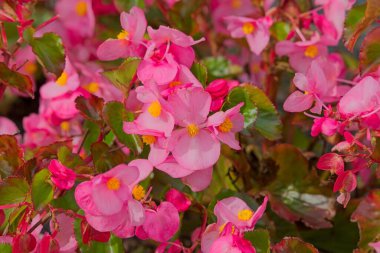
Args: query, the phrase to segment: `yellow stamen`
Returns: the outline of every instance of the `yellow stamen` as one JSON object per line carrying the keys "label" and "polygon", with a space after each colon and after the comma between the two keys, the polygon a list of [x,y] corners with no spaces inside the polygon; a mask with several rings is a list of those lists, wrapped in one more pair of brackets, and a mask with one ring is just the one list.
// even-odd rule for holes
{"label": "yellow stamen", "polygon": [[253,24],[249,22],[245,22],[242,27],[244,34],[248,35],[249,34],[254,33],[252,32],[256,29],[255,28]]}
{"label": "yellow stamen", "polygon": [[306,91],[304,91],[305,96],[306,95],[310,94],[310,92]]}
{"label": "yellow stamen", "polygon": [[241,0],[231,0],[231,6],[235,9],[236,9],[240,8],[242,4]]}
{"label": "yellow stamen", "polygon": [[85,16],[87,13],[87,3],[84,1],[79,1],[75,6],[75,11],[78,16]]}
{"label": "yellow stamen", "polygon": [[148,145],[154,144],[156,142],[156,138],[155,136],[147,135],[143,135],[142,138],[143,142]]}
{"label": "yellow stamen", "polygon": [[159,117],[161,114],[161,109],[162,111],[161,104],[157,101],[153,101],[155,102],[152,102],[148,108],[148,112],[154,117]]}
{"label": "yellow stamen", "polygon": [[144,198],[146,193],[144,188],[140,185],[137,185],[133,188],[132,193],[133,197],[137,200],[138,200],[138,201],[143,199]]}
{"label": "yellow stamen", "polygon": [[238,219],[241,221],[247,221],[252,218],[253,214],[254,214],[254,212],[248,209],[242,209],[244,210],[239,211],[238,215]]}
{"label": "yellow stamen", "polygon": [[124,30],[123,30],[117,35],[117,39],[121,39],[119,40],[123,39],[127,39],[129,35],[129,32]]}
{"label": "yellow stamen", "polygon": [[99,84],[96,82],[92,82],[84,86],[84,90],[85,88],[88,92],[93,93],[97,93],[95,92],[99,91]]}
{"label": "yellow stamen", "polygon": [[317,46],[313,45],[311,45],[307,47],[304,53],[305,56],[310,58],[314,58],[318,55],[319,51]]}
{"label": "yellow stamen", "polygon": [[68,78],[68,74],[65,72],[63,72],[60,77],[56,80],[56,83],[60,86],[65,86],[67,84]]}
{"label": "yellow stamen", "polygon": [[70,129],[70,122],[66,121],[62,121],[64,122],[61,122],[60,127],[63,132],[68,132]]}
{"label": "yellow stamen", "polygon": [[188,134],[192,137],[194,137],[199,133],[199,129],[197,125],[193,124],[189,124],[187,127]]}
{"label": "yellow stamen", "polygon": [[119,189],[120,187],[120,180],[117,178],[113,177],[109,179],[108,180],[106,184],[108,189],[111,190],[115,191]]}
{"label": "yellow stamen", "polygon": [[[225,228],[227,224],[227,223],[224,224],[219,227],[219,233],[222,233]],[[231,233],[232,235],[235,231],[235,227],[233,224],[231,227]]]}
{"label": "yellow stamen", "polygon": [[36,73],[35,72],[37,71],[37,65],[34,63],[29,61],[24,65],[24,69],[28,74],[32,75]]}
{"label": "yellow stamen", "polygon": [[218,130],[224,133],[230,132],[233,127],[233,124],[229,117],[226,117],[224,121],[221,125],[218,126]]}
{"label": "yellow stamen", "polygon": [[169,87],[172,88],[181,84],[181,82],[179,81],[173,81],[169,83]]}

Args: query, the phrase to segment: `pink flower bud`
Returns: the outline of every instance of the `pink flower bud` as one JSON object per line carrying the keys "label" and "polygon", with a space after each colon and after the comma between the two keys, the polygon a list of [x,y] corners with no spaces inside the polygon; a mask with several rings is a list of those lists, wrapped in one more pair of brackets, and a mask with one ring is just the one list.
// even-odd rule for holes
{"label": "pink flower bud", "polygon": [[176,207],[179,212],[183,212],[187,210],[191,205],[191,202],[189,198],[187,198],[187,196],[181,192],[173,188],[166,193],[165,197],[167,201],[171,203]]}
{"label": "pink flower bud", "polygon": [[48,168],[49,170],[52,174],[51,179],[54,185],[60,189],[65,190],[72,188],[75,182],[76,174],[70,169],[61,164],[58,160],[52,160],[49,165]]}

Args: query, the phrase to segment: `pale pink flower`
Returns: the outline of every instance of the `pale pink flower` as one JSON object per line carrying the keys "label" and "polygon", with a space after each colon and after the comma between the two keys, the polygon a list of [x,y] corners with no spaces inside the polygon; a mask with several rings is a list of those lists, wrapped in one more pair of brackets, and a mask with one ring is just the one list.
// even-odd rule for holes
{"label": "pale pink flower", "polygon": [[0,135],[13,135],[18,133],[19,131],[19,130],[15,123],[9,119],[5,117],[0,116]]}

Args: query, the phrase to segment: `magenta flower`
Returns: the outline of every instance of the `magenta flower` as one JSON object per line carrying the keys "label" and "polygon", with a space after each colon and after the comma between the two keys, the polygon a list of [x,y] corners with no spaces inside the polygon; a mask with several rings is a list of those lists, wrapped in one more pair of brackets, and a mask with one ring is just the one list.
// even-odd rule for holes
{"label": "magenta flower", "polygon": [[[62,213],[63,214],[59,214],[55,217],[56,222],[58,223],[59,229],[56,234],[54,238],[58,243],[60,247],[60,253],[70,253],[75,252],[78,246],[78,244],[75,237],[74,230],[74,223],[75,219],[66,215]],[[52,221],[50,223],[50,230],[54,232],[54,225]]]}
{"label": "magenta flower", "polygon": [[339,122],[332,118],[326,117],[320,117],[322,118],[315,119],[311,130],[311,136],[315,137],[317,136],[321,133],[327,136],[331,136],[335,134],[337,131],[339,126]]}
{"label": "magenta flower", "polygon": [[220,237],[217,239],[215,241],[212,245],[209,251],[209,253],[256,253],[255,249],[248,240],[245,239],[240,236],[236,235],[227,234],[227,235]]}
{"label": "magenta flower", "polygon": [[219,157],[220,151],[220,143],[207,128],[207,117],[210,110],[211,100],[211,96],[201,88],[195,88],[191,89],[182,89],[168,97],[168,102],[177,125],[181,127],[180,129],[173,131],[169,144],[173,156],[180,165],[191,170],[199,170],[208,168],[215,164]]}
{"label": "magenta flower", "polygon": [[185,212],[191,205],[191,200],[183,193],[179,191],[174,188],[171,188],[165,195],[166,202],[167,201],[171,203],[176,207],[179,212]]}
{"label": "magenta flower", "polygon": [[136,236],[143,240],[150,239],[154,240],[158,242],[165,242],[172,238],[179,228],[179,215],[177,210],[175,206],[169,202],[162,202],[155,210],[151,209],[145,209],[145,221],[140,227],[136,228]]}
{"label": "magenta flower", "polygon": [[235,138],[235,134],[241,131],[244,127],[244,116],[240,113],[240,109],[243,105],[243,102],[224,112],[222,111],[216,113],[209,117],[207,125],[211,128],[217,138],[222,142],[228,145],[232,148],[237,150],[241,149],[239,143]]}
{"label": "magenta flower", "polygon": [[225,98],[228,94],[230,90],[239,85],[238,81],[221,79],[217,79],[208,84],[208,86],[204,89],[211,95],[212,99],[211,107],[210,109],[212,112],[219,111],[222,107]]}
{"label": "magenta flower", "polygon": [[75,172],[61,164],[58,160],[54,159],[53,161],[52,159],[48,167],[48,168],[52,175],[51,174],[51,179],[53,183],[56,187],[60,189],[65,190],[71,189],[74,185],[76,177],[76,176]]}
{"label": "magenta flower", "polygon": [[97,52],[99,59],[104,60],[114,60],[120,58],[126,58],[132,56],[142,56],[145,50],[140,43],[142,42],[147,26],[147,22],[143,10],[137,7],[132,7],[129,13],[123,12],[120,16],[120,22],[123,29],[118,35],[116,39],[109,39],[104,42],[98,47]]}
{"label": "magenta flower", "polygon": [[93,35],[95,27],[95,18],[92,7],[92,0],[59,0],[56,5],[56,11],[60,18],[64,26],[68,29],[73,33],[76,33],[82,37],[90,37]]}
{"label": "magenta flower", "polygon": [[339,155],[335,153],[326,153],[320,157],[317,164],[317,168],[323,170],[329,170],[331,173],[340,174],[344,171],[344,162],[342,156]]}
{"label": "magenta flower", "polygon": [[282,56],[289,56],[289,62],[292,68],[297,72],[306,73],[310,65],[313,60],[320,56],[327,56],[328,52],[327,47],[321,43],[319,34],[316,33],[309,41],[300,41],[296,42],[286,41],[281,41],[277,43],[275,49],[277,55]]}
{"label": "magenta flower", "polygon": [[257,55],[261,54],[261,53],[265,48],[269,42],[270,36],[269,29],[272,24],[272,20],[270,17],[266,17],[258,19],[245,18],[245,17],[230,16],[225,18],[225,20],[227,23],[227,29],[231,34],[232,38],[246,38],[251,51]]}
{"label": "magenta flower", "polygon": [[337,199],[338,203],[342,204],[345,208],[346,207],[351,197],[351,195],[350,197],[351,192],[355,190],[357,185],[357,180],[355,174],[351,171],[345,171],[338,174],[338,178],[336,180],[333,188],[334,192],[338,191],[341,193],[340,194]]}

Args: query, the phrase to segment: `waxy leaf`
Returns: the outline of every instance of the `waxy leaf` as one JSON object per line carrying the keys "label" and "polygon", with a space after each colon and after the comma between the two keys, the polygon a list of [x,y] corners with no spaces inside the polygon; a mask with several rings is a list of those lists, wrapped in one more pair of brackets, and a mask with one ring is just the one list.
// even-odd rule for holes
{"label": "waxy leaf", "polygon": [[360,68],[361,72],[371,69],[375,68],[379,63],[380,65],[380,28],[378,27],[370,31],[366,36],[361,46],[360,55],[359,54],[360,62]]}
{"label": "waxy leaf", "polygon": [[207,73],[207,68],[201,63],[194,63],[192,67],[191,66],[191,71],[199,81],[204,87],[206,86],[208,74]]}
{"label": "waxy leaf", "polygon": [[127,134],[123,131],[123,121],[133,121],[133,115],[127,112],[124,105],[120,102],[111,101],[105,105],[103,112],[104,119],[120,142],[125,145],[129,148],[136,154],[141,153],[143,146],[141,141],[137,135],[133,135]]}
{"label": "waxy leaf", "polygon": [[256,250],[256,253],[270,253],[270,240],[269,231],[264,229],[255,229],[255,230],[248,232],[245,233],[244,236],[246,239],[250,241]]}
{"label": "waxy leaf", "polygon": [[43,169],[38,172],[35,175],[32,182],[32,200],[35,208],[37,209],[41,209],[47,205],[51,200],[52,202],[54,192],[53,187],[50,181],[50,176],[51,176],[50,172],[46,169]]}
{"label": "waxy leaf", "polygon": [[36,56],[39,63],[49,72],[54,73],[58,77],[61,75],[65,66],[65,53],[61,38],[57,34],[53,33],[46,33],[41,37],[36,37],[32,39],[29,43],[31,46],[33,51]]}
{"label": "waxy leaf", "polygon": [[22,178],[13,177],[9,177],[0,183],[0,205],[10,204],[23,202],[27,200],[28,198],[29,186],[26,180]]}
{"label": "waxy leaf", "polygon": [[141,59],[137,58],[127,58],[129,59],[125,60],[123,64],[116,69],[114,70],[106,71],[102,73],[113,85],[122,91],[125,96],[126,97],[127,97],[133,81],[136,74],[137,69],[141,61]]}
{"label": "waxy leaf", "polygon": [[12,251],[12,245],[10,244],[1,243],[0,246],[0,252],[5,253],[11,253]]}
{"label": "waxy leaf", "polygon": [[23,158],[23,152],[21,148],[19,146],[15,137],[11,135],[0,135],[0,178],[4,178],[9,176],[18,168],[24,163]]}
{"label": "waxy leaf", "polygon": [[301,240],[301,239],[294,237],[285,237],[283,240],[272,247],[272,252],[275,253],[318,253],[319,251],[312,245]]}
{"label": "waxy leaf", "polygon": [[[0,85],[2,85],[14,88],[32,97],[34,97],[33,83],[29,76],[25,75],[22,74],[16,71],[9,69],[5,63],[1,62],[0,63]],[[1,99],[1,95],[0,93],[0,97]]]}
{"label": "waxy leaf", "polygon": [[103,172],[107,171],[116,166],[122,163],[126,162],[127,158],[126,156],[121,149],[113,149],[103,142],[96,142],[98,143],[94,143],[91,147],[91,151],[93,158],[94,165],[98,172]]}
{"label": "waxy leaf", "polygon": [[86,119],[90,120],[96,123],[101,123],[102,117],[102,112],[104,105],[104,100],[94,95],[92,95],[88,98],[86,98],[82,96],[77,97],[75,101],[76,105],[76,107]]}
{"label": "waxy leaf", "polygon": [[279,41],[285,40],[287,37],[291,29],[290,25],[288,23],[284,22],[277,22],[273,24],[270,29],[271,34]]}

